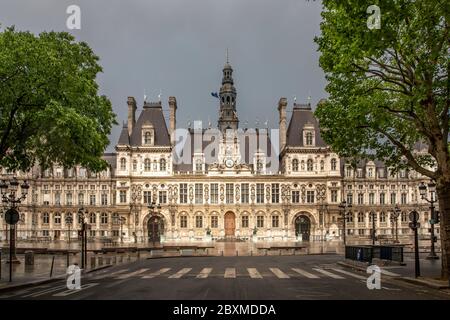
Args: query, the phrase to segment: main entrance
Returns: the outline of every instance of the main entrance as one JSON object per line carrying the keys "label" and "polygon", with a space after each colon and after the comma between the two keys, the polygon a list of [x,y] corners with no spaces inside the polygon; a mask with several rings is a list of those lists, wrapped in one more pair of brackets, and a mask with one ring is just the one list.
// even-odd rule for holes
{"label": "main entrance", "polygon": [[148,237],[148,241],[151,242],[160,242],[161,238],[162,233],[163,235],[164,229],[164,223],[162,218],[158,216],[151,216],[147,223]]}
{"label": "main entrance", "polygon": [[225,236],[231,237],[229,236],[235,236],[235,214],[232,212],[227,212],[224,217],[224,220]]}
{"label": "main entrance", "polygon": [[310,239],[310,235],[311,223],[310,219],[306,216],[305,215],[301,215],[296,218],[295,223],[295,233],[297,237],[302,237],[300,238],[304,241],[309,241]]}

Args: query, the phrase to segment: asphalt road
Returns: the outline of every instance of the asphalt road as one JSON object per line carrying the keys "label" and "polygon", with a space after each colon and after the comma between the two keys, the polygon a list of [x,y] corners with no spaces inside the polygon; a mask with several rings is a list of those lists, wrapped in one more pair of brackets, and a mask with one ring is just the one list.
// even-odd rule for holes
{"label": "asphalt road", "polygon": [[224,299],[228,300],[333,299],[450,299],[450,295],[431,289],[404,283],[391,278],[396,275],[395,269],[385,268],[381,276],[381,289],[368,290],[366,283],[368,274],[344,268],[335,263],[343,258],[335,255],[312,255],[308,256],[272,256],[250,257],[186,257],[150,259],[115,266],[86,275],[82,275],[81,282],[82,286],[81,290],[68,290],[65,280],[26,289],[0,294],[0,299],[164,299],[187,300]]}

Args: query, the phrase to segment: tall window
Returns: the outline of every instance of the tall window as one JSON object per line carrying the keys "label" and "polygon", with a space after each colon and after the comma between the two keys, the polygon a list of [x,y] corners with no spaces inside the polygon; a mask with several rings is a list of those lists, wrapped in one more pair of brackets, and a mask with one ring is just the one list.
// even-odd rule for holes
{"label": "tall window", "polygon": [[241,203],[249,203],[249,184],[247,183],[242,183],[241,186]]}
{"label": "tall window", "polygon": [[124,190],[120,190],[119,195],[119,199],[120,203],[126,203],[126,191]]}
{"label": "tall window", "polygon": [[54,223],[57,224],[61,224],[61,214],[59,213],[55,213],[54,216]]}
{"label": "tall window", "polygon": [[196,183],[195,186],[195,202],[196,204],[200,204],[203,203],[203,184],[199,183]]}
{"label": "tall window", "polygon": [[358,193],[358,205],[362,205],[363,203],[364,198],[364,194],[362,193]]}
{"label": "tall window", "polygon": [[307,162],[307,171],[313,171],[313,161],[312,159],[308,159]]}
{"label": "tall window", "polygon": [[256,186],[256,202],[259,203],[264,203],[264,184],[262,183],[257,183]]}
{"label": "tall window", "polygon": [[90,194],[90,205],[92,206],[96,205],[96,195],[94,194]]}
{"label": "tall window", "polygon": [[374,193],[369,193],[369,203],[370,205],[374,205],[374,197],[375,199]]}
{"label": "tall window", "polygon": [[272,204],[273,203],[279,203],[279,184],[277,183],[273,183],[271,187]]}
{"label": "tall window", "polygon": [[163,157],[161,160],[160,158],[160,171],[166,171],[166,161]]}
{"label": "tall window", "polygon": [[96,213],[90,213],[89,219],[89,223],[92,224],[94,224],[95,226],[96,222]]}
{"label": "tall window", "polygon": [[391,204],[394,205],[396,204],[396,193],[391,193]]}
{"label": "tall window", "polygon": [[385,204],[385,194],[384,193],[380,193],[380,204],[383,205]]}
{"label": "tall window", "polygon": [[337,166],[337,162],[335,158],[331,159],[331,169],[332,171],[336,171]]}
{"label": "tall window", "polygon": [[188,195],[188,190],[187,183],[180,183],[180,187],[179,200],[181,204],[187,203]]}
{"label": "tall window", "polygon": [[272,218],[272,227],[274,228],[278,228],[279,226],[279,216],[277,215],[273,215]]}
{"label": "tall window", "polygon": [[146,171],[150,171],[151,169],[151,163],[150,159],[146,158],[144,161],[144,170]]}
{"label": "tall window", "polygon": [[218,228],[218,217],[216,216],[211,216],[211,228]]}
{"label": "tall window", "polygon": [[102,193],[101,196],[101,203],[103,206],[108,204],[108,195],[106,193]]}
{"label": "tall window", "polygon": [[68,205],[72,205],[72,193],[67,193],[66,196],[66,204]]}
{"label": "tall window", "polygon": [[101,224],[108,224],[108,214],[106,213],[102,213],[101,216]]}
{"label": "tall window", "polygon": [[61,203],[61,196],[60,192],[56,192],[55,195],[55,205],[60,205]]}
{"label": "tall window", "polygon": [[145,132],[144,137],[144,144],[152,144],[152,136],[151,132]]}
{"label": "tall window", "polygon": [[313,144],[313,136],[312,132],[307,132],[306,135],[306,145],[308,146],[312,146]]}
{"label": "tall window", "polygon": [[324,162],[322,159],[320,162],[320,170],[323,171],[324,169]]}
{"label": "tall window", "polygon": [[159,202],[160,204],[164,204],[167,203],[167,191],[159,191]]}
{"label": "tall window", "polygon": [[49,224],[49,213],[45,212],[44,214],[43,212],[43,224]]}
{"label": "tall window", "polygon": [[369,168],[368,171],[368,177],[373,177],[373,168]]}
{"label": "tall window", "polygon": [[407,202],[407,195],[406,193],[402,193],[401,196],[401,204],[406,204]]}
{"label": "tall window", "polygon": [[226,186],[226,203],[229,204],[233,203],[234,193],[234,187],[232,183],[227,183]]}
{"label": "tall window", "polygon": [[261,173],[263,169],[263,162],[259,159],[258,159],[256,164],[257,168],[257,173]]}
{"label": "tall window", "polygon": [[338,201],[337,196],[338,195],[337,190],[331,190],[331,202],[336,203]]}
{"label": "tall window", "polygon": [[133,171],[137,171],[137,160],[133,160]]}
{"label": "tall window", "polygon": [[180,217],[180,228],[187,228],[187,216],[184,215]]}
{"label": "tall window", "polygon": [[310,190],[309,190],[307,191],[306,192],[306,197],[307,203],[314,203],[314,191]]}
{"label": "tall window", "polygon": [[257,216],[257,228],[263,228],[264,226],[264,216]]}
{"label": "tall window", "polygon": [[386,214],[385,212],[381,212],[380,215],[380,222],[382,222],[382,223],[386,222]]}
{"label": "tall window", "polygon": [[299,164],[298,159],[293,159],[292,162],[292,171],[297,172],[299,168]]}
{"label": "tall window", "polygon": [[364,222],[364,214],[365,213],[359,212],[357,217],[358,221],[358,223],[360,223]]}
{"label": "tall window", "polygon": [[218,183],[212,183],[210,186],[210,200],[211,204],[217,204],[218,202]]}
{"label": "tall window", "polygon": [[249,226],[249,219],[248,215],[244,215],[243,217],[242,215],[241,227],[244,228],[248,228]]}
{"label": "tall window", "polygon": [[300,201],[300,192],[298,191],[292,191],[292,203],[299,203]]}
{"label": "tall window", "polygon": [[203,226],[203,216],[196,216],[196,221],[195,219],[196,223],[195,221],[196,225],[196,228],[202,228]]}
{"label": "tall window", "polygon": [[347,196],[347,202],[348,204],[352,204],[353,202],[353,198],[352,193],[348,193]]}
{"label": "tall window", "polygon": [[151,201],[152,196],[151,195],[151,191],[143,191],[143,198],[144,204],[149,204],[153,201]]}
{"label": "tall window", "polygon": [[124,171],[125,169],[126,171],[126,160],[125,158],[121,158],[120,161],[120,170]]}
{"label": "tall window", "polygon": [[112,214],[112,222],[114,225],[118,225],[119,223],[119,214],[116,212]]}
{"label": "tall window", "polygon": [[202,172],[203,170],[202,166],[203,167],[202,161],[201,159],[197,159],[196,162],[195,166],[195,170],[198,172]]}

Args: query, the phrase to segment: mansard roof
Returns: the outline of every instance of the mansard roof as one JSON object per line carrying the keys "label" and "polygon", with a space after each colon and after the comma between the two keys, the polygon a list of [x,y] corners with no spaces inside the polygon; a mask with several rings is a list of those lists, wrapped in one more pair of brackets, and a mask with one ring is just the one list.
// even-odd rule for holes
{"label": "mansard roof", "polygon": [[130,143],[128,133],[128,127],[125,125],[124,125],[121,131],[118,142],[118,145],[129,145]]}
{"label": "mansard roof", "polygon": [[327,147],[327,144],[323,140],[320,133],[319,123],[318,122],[314,115],[310,104],[300,104],[294,103],[292,115],[287,131],[287,135],[286,144],[287,147],[304,147],[303,130],[304,126],[308,124],[312,125],[314,127],[315,135],[315,147]]}
{"label": "mansard roof", "polygon": [[154,131],[154,146],[170,146],[170,140],[169,133],[167,128],[165,119],[163,114],[161,102],[155,103],[145,103],[139,117],[134,126],[131,134],[130,141],[131,146],[142,146],[142,127],[148,124],[152,124]]}

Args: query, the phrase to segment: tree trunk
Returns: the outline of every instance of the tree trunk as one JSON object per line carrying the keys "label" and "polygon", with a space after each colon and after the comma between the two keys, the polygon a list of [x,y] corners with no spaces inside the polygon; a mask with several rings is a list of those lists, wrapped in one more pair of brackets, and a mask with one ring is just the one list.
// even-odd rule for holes
{"label": "tree trunk", "polygon": [[438,179],[437,184],[437,193],[439,202],[440,222],[441,249],[442,255],[441,259],[442,263],[442,272],[441,274],[443,279],[449,279],[450,273],[450,181],[447,181]]}

